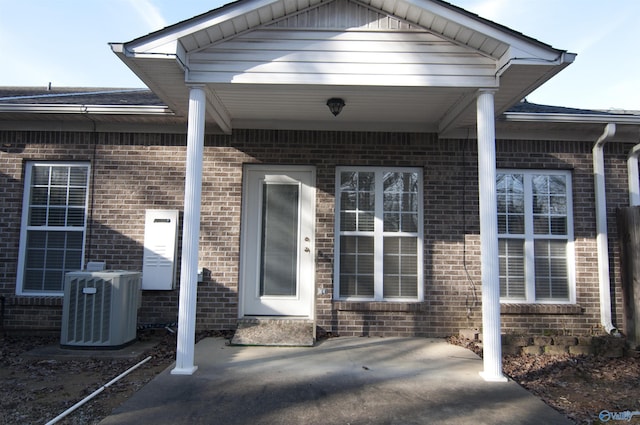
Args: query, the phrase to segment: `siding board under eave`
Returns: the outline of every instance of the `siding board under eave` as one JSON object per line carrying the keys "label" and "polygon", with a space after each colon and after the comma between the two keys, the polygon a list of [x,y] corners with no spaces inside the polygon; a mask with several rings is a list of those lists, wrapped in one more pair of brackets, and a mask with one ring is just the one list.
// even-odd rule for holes
{"label": "siding board under eave", "polygon": [[340,74],[314,73],[315,74],[285,73],[236,74],[230,73],[207,73],[191,72],[187,83],[192,84],[222,83],[257,84],[306,85],[311,84],[341,86],[347,85],[352,86],[381,86],[404,87],[465,87],[469,88],[486,87],[496,87],[495,77],[481,76],[463,76],[405,75],[400,78],[395,75],[386,74],[382,75]]}
{"label": "siding board under eave", "polygon": [[359,31],[344,32],[329,31],[261,30],[250,32],[190,55],[188,61],[190,82],[294,83],[349,84],[386,84],[407,86],[430,84],[438,86],[485,87],[494,85],[495,61],[472,50],[425,32]]}

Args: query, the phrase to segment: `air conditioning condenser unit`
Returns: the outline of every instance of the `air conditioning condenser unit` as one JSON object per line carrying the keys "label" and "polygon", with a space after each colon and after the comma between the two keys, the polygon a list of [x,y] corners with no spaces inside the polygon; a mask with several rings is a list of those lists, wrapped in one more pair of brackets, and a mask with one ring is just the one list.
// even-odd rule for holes
{"label": "air conditioning condenser unit", "polygon": [[137,326],[137,314],[140,303],[141,279],[141,273],[118,270],[106,270],[97,272],[90,272],[84,271],[67,273],[65,277],[61,342],[62,348],[95,349],[116,349],[121,348],[135,341]]}

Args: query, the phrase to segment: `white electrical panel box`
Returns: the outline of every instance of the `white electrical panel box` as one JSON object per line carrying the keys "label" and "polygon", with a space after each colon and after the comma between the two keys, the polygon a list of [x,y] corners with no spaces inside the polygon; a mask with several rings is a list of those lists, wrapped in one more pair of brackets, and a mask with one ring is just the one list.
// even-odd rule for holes
{"label": "white electrical panel box", "polygon": [[179,210],[146,210],[145,225],[143,266],[142,277],[142,290],[170,290],[175,288],[175,284],[177,267],[176,263],[177,251]]}

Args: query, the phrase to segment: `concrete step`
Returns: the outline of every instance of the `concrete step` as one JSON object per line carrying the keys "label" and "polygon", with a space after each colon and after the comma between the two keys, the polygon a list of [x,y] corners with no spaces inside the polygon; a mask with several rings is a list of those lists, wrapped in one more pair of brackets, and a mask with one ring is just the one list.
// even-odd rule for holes
{"label": "concrete step", "polygon": [[236,331],[231,343],[233,345],[274,346],[313,346],[315,338],[315,324],[313,320],[293,318],[245,318],[239,319]]}

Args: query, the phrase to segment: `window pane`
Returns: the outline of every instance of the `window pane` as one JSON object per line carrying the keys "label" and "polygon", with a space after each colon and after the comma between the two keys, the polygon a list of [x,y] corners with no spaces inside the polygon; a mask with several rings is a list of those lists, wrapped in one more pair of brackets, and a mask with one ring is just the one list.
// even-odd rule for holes
{"label": "window pane", "polygon": [[64,251],[60,249],[57,250],[51,249],[47,251],[45,266],[48,269],[63,268],[64,260]]}
{"label": "window pane", "polygon": [[373,296],[374,284],[374,241],[373,237],[347,236],[340,237],[340,248],[341,252],[340,257],[340,295],[345,297],[352,296],[363,296],[368,297]]}
{"label": "window pane", "polygon": [[418,173],[386,172],[383,177],[384,189],[383,201],[384,209],[384,214],[383,219],[385,232],[418,232]]}
{"label": "window pane", "polygon": [[340,195],[340,207],[342,211],[349,210],[355,210],[357,207],[357,192],[342,192]]}
{"label": "window pane", "polygon": [[568,231],[567,226],[567,204],[566,181],[565,176],[549,175],[533,175],[532,180],[533,206],[534,220],[534,233],[538,235],[543,234],[566,235]]}
{"label": "window pane", "polygon": [[405,232],[418,233],[418,213],[406,213],[401,215],[402,222],[401,231]]}
{"label": "window pane", "polygon": [[70,177],[69,184],[72,186],[78,186],[83,187],[87,186],[88,180],[88,167],[71,167],[70,172]]}
{"label": "window pane", "polygon": [[400,229],[400,215],[396,213],[384,213],[383,219],[384,223],[384,232],[398,232]]}
{"label": "window pane", "polygon": [[62,207],[51,207],[48,212],[48,216],[47,225],[50,226],[66,226],[66,208]]}
{"label": "window pane", "polygon": [[42,226],[46,225],[47,208],[39,207],[31,207],[29,211],[29,215],[28,226]]}
{"label": "window pane", "polygon": [[568,285],[568,278],[566,256],[566,241],[554,240],[535,240],[535,263],[536,285],[536,300],[567,300],[569,296]]}
{"label": "window pane", "polygon": [[341,181],[340,186],[341,191],[349,190],[353,191],[357,190],[357,184],[358,172],[342,172],[340,176]]}
{"label": "window pane", "polygon": [[415,298],[418,294],[418,279],[417,239],[409,237],[384,237],[384,244],[383,274],[384,297],[387,298],[399,297],[406,298]]}
{"label": "window pane", "polygon": [[375,187],[375,173],[371,172],[358,172],[358,191],[373,191]]}
{"label": "window pane", "polygon": [[549,233],[553,235],[565,235],[568,233],[567,224],[567,217],[551,217],[550,222],[549,220],[550,229]]}
{"label": "window pane", "polygon": [[81,268],[82,260],[81,255],[82,257],[82,250],[68,250],[65,254],[64,269],[68,271],[71,270],[78,270]]}
{"label": "window pane", "polygon": [[32,185],[37,186],[44,185],[49,186],[50,166],[34,166],[32,169]]}
{"label": "window pane", "polygon": [[65,187],[59,188],[61,187],[52,187],[50,191],[49,200],[49,205],[61,205],[63,206],[67,204],[67,188]]}
{"label": "window pane", "polygon": [[24,280],[23,287],[25,291],[42,291],[44,286],[43,280],[44,280],[44,269],[27,269],[25,272],[25,276]]}
{"label": "window pane", "polygon": [[70,188],[69,191],[68,201],[68,205],[73,206],[80,206],[84,207],[85,203],[86,190],[83,186],[83,188]]}
{"label": "window pane", "polygon": [[384,192],[384,209],[386,212],[397,211],[401,211],[402,194],[396,193],[392,193]]}
{"label": "window pane", "polygon": [[358,229],[356,230],[363,231],[374,231],[374,227],[375,223],[374,218],[374,213],[368,212],[358,213]]}
{"label": "window pane", "polygon": [[66,246],[66,236],[67,236],[66,232],[47,232],[47,249],[64,249]]}
{"label": "window pane", "polygon": [[567,210],[566,197],[563,193],[563,195],[551,195],[549,199],[549,209],[551,214],[558,215],[567,215]]}
{"label": "window pane", "polygon": [[511,299],[525,299],[525,278],[524,255],[524,241],[516,239],[499,239],[500,289],[501,297]]}
{"label": "window pane", "polygon": [[45,248],[47,239],[47,232],[33,231],[27,231],[27,246],[32,249],[37,248]]}
{"label": "window pane", "polygon": [[23,286],[26,291],[46,291],[57,292],[63,290],[63,284],[64,274],[69,271],[80,270],[82,265],[82,246],[83,232],[71,232],[28,230],[27,235],[27,240],[25,268],[25,277]]}
{"label": "window pane", "polygon": [[350,212],[341,212],[340,219],[340,231],[352,231],[356,230],[356,213]]}
{"label": "window pane", "polygon": [[51,186],[67,186],[69,179],[69,167],[65,166],[52,166],[51,169]]}
{"label": "window pane", "polygon": [[30,201],[31,205],[48,205],[48,187],[33,187],[31,190],[31,197]]}
{"label": "window pane", "polygon": [[501,234],[524,234],[524,175],[516,174],[505,174],[499,173],[496,181],[498,216],[498,232]]}
{"label": "window pane", "polygon": [[375,184],[374,173],[352,172],[341,172],[340,202],[341,220],[340,231],[374,231],[375,199],[374,186]]}
{"label": "window pane", "polygon": [[27,268],[44,268],[45,258],[45,249],[32,249],[34,248],[28,250],[28,253],[26,265]]}
{"label": "window pane", "polygon": [[81,251],[83,247],[83,240],[84,232],[76,231],[71,232],[66,232],[66,248],[74,250]]}
{"label": "window pane", "polygon": [[71,208],[68,210],[67,221],[67,226],[76,227],[82,227],[86,224],[84,222],[85,212],[84,208]]}
{"label": "window pane", "polygon": [[525,232],[524,218],[524,214],[520,215],[511,215],[507,216],[507,233],[512,235],[519,234],[524,234]]}
{"label": "window pane", "polygon": [[45,291],[62,291],[64,288],[64,270],[45,270],[44,274],[43,289]]}

